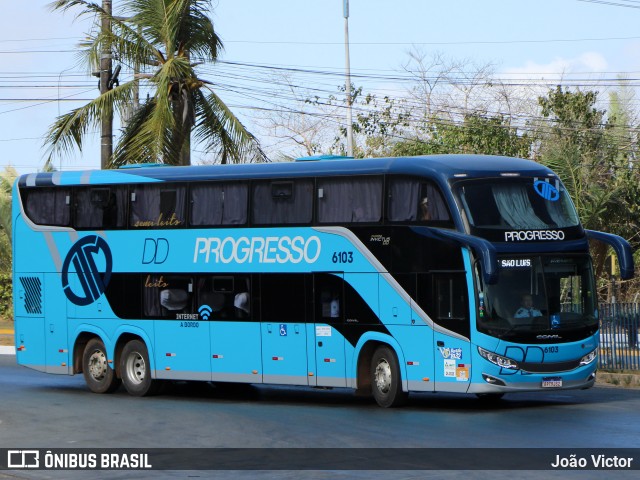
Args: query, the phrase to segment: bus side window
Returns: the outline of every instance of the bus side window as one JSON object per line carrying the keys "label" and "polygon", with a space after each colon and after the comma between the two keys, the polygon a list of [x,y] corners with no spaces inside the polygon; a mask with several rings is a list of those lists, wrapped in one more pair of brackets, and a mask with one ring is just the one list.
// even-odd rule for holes
{"label": "bus side window", "polygon": [[382,216],[382,177],[367,177],[323,178],[318,180],[318,222],[323,223],[379,223]]}
{"label": "bus side window", "polygon": [[307,307],[310,303],[307,298],[307,292],[311,290],[307,285],[307,274],[263,274],[261,277],[261,302],[260,300],[262,322],[285,323],[303,323],[307,321],[308,314]]}
{"label": "bus side window", "polygon": [[190,188],[190,197],[191,211],[190,224],[194,226],[243,225],[247,223],[248,185],[241,183],[213,183],[195,185]]}
{"label": "bus side window", "polygon": [[143,287],[143,283],[139,274],[123,273],[113,273],[109,282],[106,288],[105,294],[112,309],[116,316],[125,319],[139,319],[143,313],[141,293]]}
{"label": "bus side window", "polygon": [[176,314],[181,313],[192,313],[193,308],[191,303],[193,281],[190,276],[182,276],[149,274],[144,279],[143,300],[144,316],[154,318],[175,318]]}
{"label": "bus side window", "polygon": [[213,277],[207,277],[201,280],[198,290],[199,304],[199,308],[205,305],[209,307],[211,311],[210,316],[214,319],[225,319],[230,317],[232,313],[232,306],[231,301],[234,288],[234,277],[230,276],[215,276]]}
{"label": "bus side window", "polygon": [[439,325],[469,338],[470,332],[468,298],[466,277],[464,273],[450,272],[452,273],[418,274],[418,302],[431,318]]}
{"label": "bus side window", "polygon": [[424,221],[449,221],[450,217],[448,209],[440,191],[431,183],[423,183],[421,186],[420,202],[419,207],[420,215],[419,220]]}
{"label": "bus side window", "polygon": [[394,222],[427,222],[432,221],[449,222],[451,218],[448,208],[440,191],[435,184],[417,179],[400,177],[396,179],[392,177],[389,181],[388,193],[389,199],[387,214],[388,220]]}
{"label": "bus side window", "polygon": [[76,190],[75,195],[74,204],[75,218],[74,223],[76,228],[81,229],[104,229],[124,227],[126,218],[126,189],[115,187],[102,187],[98,188],[80,188]]}
{"label": "bus side window", "polygon": [[387,220],[394,222],[413,222],[418,220],[418,210],[417,206],[419,203],[420,185],[418,181],[410,178],[393,178],[389,179],[388,194],[389,201],[387,211]]}
{"label": "bus side window", "polygon": [[130,202],[131,200],[130,225],[135,228],[174,228],[184,226],[186,199],[186,187],[178,187],[151,185],[137,185],[132,188]]}
{"label": "bus side window", "polygon": [[308,224],[312,222],[313,204],[313,181],[306,179],[285,181],[261,181],[253,183],[252,204],[252,220],[254,224]]}
{"label": "bus side window", "polygon": [[21,192],[24,199],[24,205],[25,211],[30,220],[36,224],[40,225],[63,226],[69,226],[71,217],[71,190],[67,188],[48,188],[36,188],[22,189]]}
{"label": "bus side window", "polygon": [[210,318],[215,319],[238,319],[249,318],[251,311],[251,306],[250,283],[249,276],[241,275],[232,276],[227,275],[223,276],[218,276],[202,277],[197,280],[197,306],[198,310],[207,311]]}
{"label": "bus side window", "polygon": [[343,319],[345,305],[344,302],[344,291],[343,280],[341,276],[324,274],[315,274],[315,303],[316,307],[315,310],[316,323],[342,323]]}
{"label": "bus side window", "polygon": [[251,311],[251,298],[250,281],[249,277],[236,277],[235,284],[236,288],[234,292],[234,300],[233,302],[235,317],[239,319],[250,317]]}

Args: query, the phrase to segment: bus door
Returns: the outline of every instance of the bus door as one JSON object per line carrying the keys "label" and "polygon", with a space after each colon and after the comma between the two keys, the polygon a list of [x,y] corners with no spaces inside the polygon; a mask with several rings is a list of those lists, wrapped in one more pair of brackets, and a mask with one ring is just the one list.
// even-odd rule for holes
{"label": "bus door", "polygon": [[419,312],[424,309],[425,302],[420,296],[420,303],[416,302],[418,284],[422,282],[426,274],[418,273],[394,273],[393,278],[397,281],[403,292],[410,297],[410,302],[397,288],[393,288],[382,275],[380,283],[380,317],[384,324],[391,328],[393,335],[402,347],[402,352],[405,358],[406,378],[409,390],[418,391],[434,391],[434,359],[431,347],[433,343],[433,330],[430,325],[424,322]]}
{"label": "bus door", "polygon": [[[344,323],[344,314],[345,310],[343,273],[316,273],[314,277],[314,335],[315,343],[310,348],[309,371],[314,372],[314,376],[310,378],[310,383],[317,386],[346,387],[346,381]],[[315,361],[315,369],[312,367]]]}
{"label": "bus door", "polygon": [[198,296],[199,300],[198,307],[202,315],[209,315],[211,335],[211,362],[212,380],[223,382],[262,383],[261,327],[259,320],[259,310],[256,306],[259,295],[259,282],[252,282],[249,275],[214,276],[200,282],[202,288]]}
{"label": "bus door", "polygon": [[[67,315],[67,308],[68,304],[67,299],[64,295],[60,295],[58,288],[43,289],[45,293],[45,335],[46,357],[46,373],[69,374],[69,355]],[[60,275],[57,273],[46,273],[44,280],[47,285],[53,285],[60,284]]]}
{"label": "bus door", "polygon": [[[46,368],[46,373],[69,374],[69,358],[67,328],[67,298],[60,294],[60,289],[51,286],[60,285],[60,275],[57,273],[46,273],[44,276],[44,282],[43,286],[45,317],[44,324]],[[47,289],[44,288],[44,284],[51,287]]]}
{"label": "bus door", "polygon": [[261,278],[260,291],[263,379],[265,383],[300,385],[308,385],[307,342],[307,323],[311,316],[309,296],[311,289],[311,276],[303,274],[262,274]]}
{"label": "bus door", "polygon": [[430,290],[430,304],[430,314],[435,324],[434,341],[435,391],[466,392],[470,383],[471,367],[471,354],[469,338],[470,333],[469,314],[469,302],[465,272],[441,272],[430,275],[430,282],[421,286]]}
{"label": "bus door", "polygon": [[143,309],[145,318],[154,318],[156,378],[171,379],[211,381],[210,365],[209,322],[200,316],[195,306],[194,297],[195,279],[188,275],[168,275],[155,274],[143,276]]}

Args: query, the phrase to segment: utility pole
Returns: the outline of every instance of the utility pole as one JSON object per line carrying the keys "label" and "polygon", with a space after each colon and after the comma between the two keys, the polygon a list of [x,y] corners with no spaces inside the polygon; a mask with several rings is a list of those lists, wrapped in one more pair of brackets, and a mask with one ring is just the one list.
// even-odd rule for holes
{"label": "utility pole", "polygon": [[353,157],[354,155],[354,145],[352,119],[352,98],[351,91],[350,68],[349,45],[348,23],[349,11],[349,0],[343,0],[343,14],[345,21],[345,71],[346,75],[345,84],[345,88],[347,107],[347,155]]}
{"label": "utility pole", "polygon": [[[108,108],[102,112],[101,125],[101,169],[106,169],[113,152],[113,109],[111,104],[111,108]],[[112,59],[110,42],[103,42],[101,51],[100,62],[100,95],[107,93],[111,88],[112,70]],[[105,37],[111,30],[111,25],[110,18],[112,14],[112,0],[102,0],[102,8],[104,12],[101,19],[101,31]]]}

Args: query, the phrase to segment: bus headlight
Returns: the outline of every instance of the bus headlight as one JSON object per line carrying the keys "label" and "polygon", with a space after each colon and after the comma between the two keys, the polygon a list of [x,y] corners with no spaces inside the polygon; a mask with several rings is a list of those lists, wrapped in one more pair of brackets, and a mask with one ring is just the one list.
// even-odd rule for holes
{"label": "bus headlight", "polygon": [[589,364],[593,362],[597,357],[597,349],[591,352],[583,357],[580,361],[580,366],[588,365]]}
{"label": "bus headlight", "polygon": [[490,362],[500,367],[507,369],[512,369],[516,370],[520,368],[517,362],[507,357],[502,356],[486,350],[478,346],[478,351],[481,356]]}

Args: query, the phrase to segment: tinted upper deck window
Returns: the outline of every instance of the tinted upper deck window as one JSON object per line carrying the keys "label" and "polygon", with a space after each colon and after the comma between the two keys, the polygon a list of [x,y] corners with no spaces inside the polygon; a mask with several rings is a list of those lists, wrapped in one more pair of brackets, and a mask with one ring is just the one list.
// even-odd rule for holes
{"label": "tinted upper deck window", "polygon": [[339,177],[318,179],[318,222],[323,223],[376,223],[381,220],[382,212],[382,195],[383,183],[381,177]]}
{"label": "tinted upper deck window", "polygon": [[186,188],[181,186],[163,185],[136,185],[131,188],[130,211],[130,226],[134,228],[176,228],[183,227],[185,223]]}
{"label": "tinted upper deck window", "polygon": [[246,225],[247,217],[248,185],[241,183],[209,183],[209,184],[192,185],[190,194],[191,206],[191,214],[190,225],[197,226],[238,225]]}
{"label": "tinted upper deck window", "polygon": [[252,212],[253,223],[258,224],[308,224],[312,222],[313,204],[313,181],[309,179],[299,179],[301,180],[278,181],[259,181],[253,183]]}
{"label": "tinted upper deck window", "polygon": [[126,215],[127,191],[125,187],[111,187],[107,186],[103,187],[80,188],[76,189],[74,199],[75,227],[79,229],[101,229],[120,228],[126,226]]}
{"label": "tinted upper deck window", "polygon": [[30,220],[36,224],[40,225],[55,226],[69,226],[71,217],[71,190],[68,188],[52,188],[45,187],[41,188],[26,189],[21,191],[24,204],[25,211]]}
{"label": "tinted upper deck window", "polygon": [[388,188],[389,201],[387,212],[388,220],[394,222],[447,222],[451,220],[451,215],[440,190],[435,184],[423,180],[410,178],[390,178]]}

